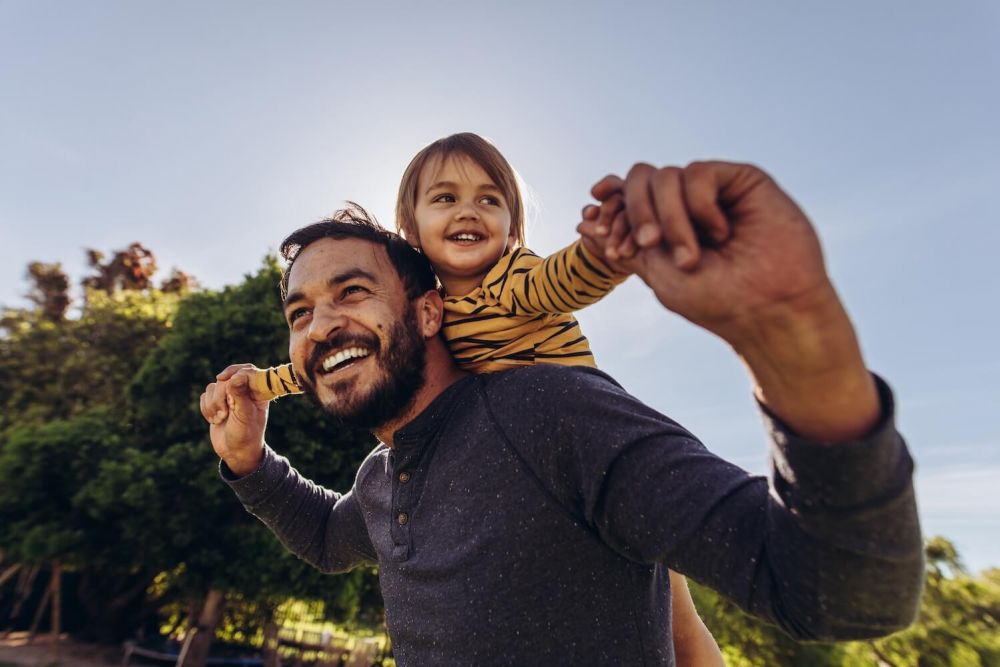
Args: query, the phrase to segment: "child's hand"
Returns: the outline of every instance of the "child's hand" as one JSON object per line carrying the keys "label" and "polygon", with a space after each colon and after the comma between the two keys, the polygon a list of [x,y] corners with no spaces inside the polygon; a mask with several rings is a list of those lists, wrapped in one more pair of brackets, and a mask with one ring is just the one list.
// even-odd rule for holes
{"label": "child's hand", "polygon": [[630,271],[617,262],[620,260],[630,258],[637,252],[637,248],[630,235],[624,213],[624,198],[619,195],[613,195],[599,205],[587,205],[582,212],[582,221],[576,228],[581,235],[583,244],[593,254],[599,257],[620,273],[629,273]]}
{"label": "child's hand", "polygon": [[604,251],[602,256],[609,261],[629,260],[634,257],[641,247],[647,247],[649,243],[641,244],[628,216],[624,202],[625,182],[616,176],[607,176],[590,190],[594,198],[601,202],[600,206],[591,205],[584,208],[584,221],[593,220],[595,224],[594,230],[597,237],[603,238]]}

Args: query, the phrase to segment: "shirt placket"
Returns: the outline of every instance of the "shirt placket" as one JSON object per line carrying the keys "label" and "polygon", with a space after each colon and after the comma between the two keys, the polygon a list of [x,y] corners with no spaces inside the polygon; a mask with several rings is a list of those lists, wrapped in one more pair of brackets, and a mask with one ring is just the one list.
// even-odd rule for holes
{"label": "shirt placket", "polygon": [[412,540],[411,531],[413,515],[417,498],[417,457],[413,454],[399,454],[393,451],[390,455],[390,469],[392,477],[392,496],[390,530],[393,543],[392,560],[399,562],[406,561],[412,554]]}

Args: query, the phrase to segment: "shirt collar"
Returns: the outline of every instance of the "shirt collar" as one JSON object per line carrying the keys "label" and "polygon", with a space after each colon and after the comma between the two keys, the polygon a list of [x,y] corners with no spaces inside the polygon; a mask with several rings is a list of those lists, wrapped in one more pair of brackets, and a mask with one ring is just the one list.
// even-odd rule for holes
{"label": "shirt collar", "polygon": [[430,438],[443,426],[459,403],[461,397],[471,390],[475,375],[471,375],[452,384],[439,394],[426,409],[404,426],[395,432],[393,437],[394,449],[399,453],[416,447]]}

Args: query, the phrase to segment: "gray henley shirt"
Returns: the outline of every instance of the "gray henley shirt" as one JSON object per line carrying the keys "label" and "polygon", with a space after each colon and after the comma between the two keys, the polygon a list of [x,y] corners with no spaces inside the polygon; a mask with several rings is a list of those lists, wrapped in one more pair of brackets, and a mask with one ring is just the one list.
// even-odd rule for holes
{"label": "gray henley shirt", "polygon": [[500,373],[469,376],[446,389],[423,413],[395,434],[395,449],[379,444],[361,464],[353,489],[341,494],[315,486],[269,448],[258,471],[236,480],[223,464],[223,474],[247,509],[270,527],[289,550],[325,572],[345,571],[364,563],[377,563],[395,659],[399,665],[673,665],[667,566],[719,591],[746,610],[780,625],[793,636],[808,639],[847,639],[883,635],[910,623],[918,602],[922,576],[922,546],[911,481],[912,461],[893,424],[892,393],[879,381],[884,418],[866,439],[833,445],[804,441],[765,414],[772,439],[773,480],[752,475],[712,454],[687,430],[636,400],[599,370],[538,364]]}

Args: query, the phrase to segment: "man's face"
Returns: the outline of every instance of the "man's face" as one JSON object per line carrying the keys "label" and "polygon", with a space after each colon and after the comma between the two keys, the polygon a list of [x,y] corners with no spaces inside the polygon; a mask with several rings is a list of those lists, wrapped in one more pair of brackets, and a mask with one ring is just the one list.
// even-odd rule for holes
{"label": "man's face", "polygon": [[403,286],[383,247],[360,239],[322,239],[307,246],[296,259],[289,273],[284,311],[290,330],[290,357],[311,395],[326,412],[350,426],[375,428],[404,412],[423,383],[425,343],[419,331],[413,306],[406,298]]}

